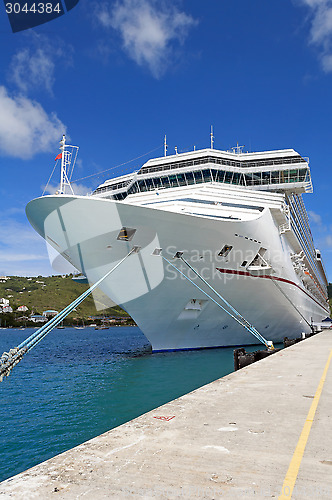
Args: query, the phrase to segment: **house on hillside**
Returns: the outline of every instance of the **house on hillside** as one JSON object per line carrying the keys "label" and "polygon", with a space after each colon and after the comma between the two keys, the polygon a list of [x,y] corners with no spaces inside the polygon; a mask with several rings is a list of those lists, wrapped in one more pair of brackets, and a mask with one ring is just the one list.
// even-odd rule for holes
{"label": "house on hillside", "polygon": [[32,314],[29,319],[34,322],[37,323],[43,323],[47,322],[47,317],[46,317],[42,315]]}
{"label": "house on hillside", "polygon": [[45,317],[53,317],[57,315],[58,313],[58,311],[54,310],[47,310],[42,313],[42,315]]}
{"label": "house on hillside", "polygon": [[19,312],[24,312],[28,311],[28,307],[24,305],[22,305],[18,307],[17,310]]}
{"label": "house on hillside", "polygon": [[0,308],[0,312],[3,313],[12,313],[13,311],[12,307],[8,305],[1,307]]}
{"label": "house on hillside", "polygon": [[9,300],[4,298],[0,298],[0,306],[4,307],[5,306],[9,306]]}
{"label": "house on hillside", "polygon": [[21,321],[21,322],[25,321],[25,322],[29,320],[30,318],[26,316],[23,316],[16,318],[16,321]]}

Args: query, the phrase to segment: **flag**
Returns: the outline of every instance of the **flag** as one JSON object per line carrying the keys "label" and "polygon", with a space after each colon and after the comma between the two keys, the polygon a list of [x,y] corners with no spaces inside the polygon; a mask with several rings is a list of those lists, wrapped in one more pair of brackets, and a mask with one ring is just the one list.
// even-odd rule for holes
{"label": "flag", "polygon": [[55,161],[57,161],[57,160],[62,158],[62,153],[60,153],[56,156]]}

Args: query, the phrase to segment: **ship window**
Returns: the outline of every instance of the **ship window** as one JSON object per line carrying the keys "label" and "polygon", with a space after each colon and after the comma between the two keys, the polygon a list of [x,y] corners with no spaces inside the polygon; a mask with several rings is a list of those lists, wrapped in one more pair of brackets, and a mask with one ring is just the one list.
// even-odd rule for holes
{"label": "ship window", "polygon": [[194,176],[196,183],[201,183],[203,182],[202,175],[202,171],[196,171],[195,173],[194,171]]}
{"label": "ship window", "polygon": [[246,185],[245,181],[245,177],[244,174],[241,173],[240,181],[239,184],[244,186]]}
{"label": "ship window", "polygon": [[154,180],[154,184],[156,188],[161,187],[162,184],[161,181],[160,177],[155,178],[152,180]]}
{"label": "ship window", "polygon": [[252,173],[246,173],[245,175],[244,173],[246,185],[252,185],[253,182],[252,177]]}
{"label": "ship window", "polygon": [[277,171],[271,171],[271,183],[274,184],[278,184],[279,182],[279,173],[281,172]]}
{"label": "ship window", "polygon": [[210,170],[207,169],[202,171],[203,177],[205,182],[209,182],[213,179],[211,179],[211,174]]}
{"label": "ship window", "polygon": [[231,172],[227,171],[225,177],[224,182],[230,184],[232,181],[233,172]]}
{"label": "ship window", "polygon": [[306,179],[306,175],[308,174],[308,170],[306,169],[300,169],[299,172],[299,181],[305,181],[310,179]]}
{"label": "ship window", "polygon": [[113,197],[115,200],[123,200],[127,195],[127,193],[117,193],[119,194],[114,194]]}
{"label": "ship window", "polygon": [[138,192],[138,185],[136,181],[129,189],[128,192],[128,194],[133,194]]}
{"label": "ship window", "polygon": [[227,257],[230,252],[231,251],[233,247],[230,245],[224,245],[224,247],[222,248],[218,254],[218,256],[225,257]]}
{"label": "ship window", "polygon": [[280,173],[280,179],[281,183],[287,183],[288,181],[288,175],[289,171],[287,170],[281,170]]}
{"label": "ship window", "polygon": [[219,182],[223,183],[224,181],[225,171],[221,170],[222,171],[218,171],[217,174],[216,181]]}
{"label": "ship window", "polygon": [[146,179],[146,185],[148,190],[153,190],[154,188],[153,180],[150,178],[151,179]]}
{"label": "ship window", "polygon": [[234,172],[232,182],[234,184],[239,184],[240,182],[240,178],[241,174],[236,172]]}
{"label": "ship window", "polygon": [[254,173],[253,174],[253,179],[252,183],[253,185],[257,185],[262,183],[261,180],[261,172],[256,172]]}
{"label": "ship window", "polygon": [[245,267],[247,265],[247,261],[246,260],[242,262],[241,267]]}
{"label": "ship window", "polygon": [[289,182],[297,182],[298,178],[298,170],[296,169],[294,170],[290,170],[289,173]]}
{"label": "ship window", "polygon": [[171,187],[170,186],[169,178],[167,177],[163,177],[161,178],[163,186],[163,187],[167,188]]}
{"label": "ship window", "polygon": [[194,177],[192,172],[186,172],[185,175],[186,179],[188,184],[192,184],[196,183],[194,181]]}
{"label": "ship window", "polygon": [[133,237],[136,232],[136,229],[126,227],[122,227],[118,235],[117,240],[127,241],[131,241]]}
{"label": "ship window", "polygon": [[179,185],[182,186],[186,185],[187,184],[186,181],[184,174],[178,174],[177,176]]}
{"label": "ship window", "polygon": [[146,191],[146,187],[144,179],[142,181],[141,179],[138,183],[138,187],[140,192]]}
{"label": "ship window", "polygon": [[171,187],[178,187],[177,176],[175,175],[170,175],[169,178],[170,183]]}
{"label": "ship window", "polygon": [[213,169],[211,169],[212,180],[215,181],[216,181],[217,175],[217,170]]}
{"label": "ship window", "polygon": [[269,184],[270,182],[270,172],[262,172],[262,184]]}

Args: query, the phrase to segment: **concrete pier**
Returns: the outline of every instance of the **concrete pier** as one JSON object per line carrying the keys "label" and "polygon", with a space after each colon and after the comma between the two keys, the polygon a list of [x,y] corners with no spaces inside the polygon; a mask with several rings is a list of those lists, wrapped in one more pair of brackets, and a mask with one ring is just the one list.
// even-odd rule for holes
{"label": "concrete pier", "polygon": [[284,488],[283,498],[304,499],[332,499],[332,363],[328,365],[332,350],[332,331],[326,331],[207,385],[45,462],[0,484],[0,499],[66,499],[83,498],[96,500],[109,498],[178,499],[186,498],[209,499],[243,499],[278,498]]}

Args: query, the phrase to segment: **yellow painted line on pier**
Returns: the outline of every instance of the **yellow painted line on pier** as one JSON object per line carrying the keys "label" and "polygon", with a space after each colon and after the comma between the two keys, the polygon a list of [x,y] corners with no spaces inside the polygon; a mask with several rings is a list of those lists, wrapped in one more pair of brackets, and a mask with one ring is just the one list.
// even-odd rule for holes
{"label": "yellow painted line on pier", "polygon": [[321,378],[313,400],[305,422],[299,439],[283,483],[281,495],[279,496],[279,500],[290,499],[294,488],[303,456],[310,432],[316,411],[320,398],[328,370],[332,357],[332,350],[331,350]]}

